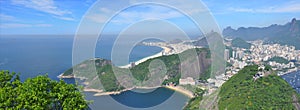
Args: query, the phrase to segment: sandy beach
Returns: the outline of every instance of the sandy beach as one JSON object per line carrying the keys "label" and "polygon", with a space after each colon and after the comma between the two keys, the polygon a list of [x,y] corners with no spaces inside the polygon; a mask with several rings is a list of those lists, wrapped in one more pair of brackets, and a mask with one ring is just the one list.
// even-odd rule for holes
{"label": "sandy beach", "polygon": [[126,89],[119,91],[107,92],[103,92],[103,90],[94,89],[90,89],[86,88],[83,90],[86,92],[95,92],[97,93],[93,95],[95,96],[99,96],[110,95],[114,95],[119,94],[126,91],[136,89],[155,89],[160,87],[162,86],[157,86],[155,87],[134,87]]}
{"label": "sandy beach", "polygon": [[[106,92],[99,92],[93,95],[94,96],[99,96],[112,95],[116,95],[126,91],[130,90],[132,89],[125,89],[120,91]],[[93,92],[95,92],[94,90]]]}
{"label": "sandy beach", "polygon": [[163,52],[166,53],[170,53],[172,49],[168,47],[160,47],[163,48]]}
{"label": "sandy beach", "polygon": [[194,92],[188,91],[190,90],[187,90],[180,86],[162,86],[164,87],[175,91],[183,94],[189,97],[190,98],[191,98],[195,97],[193,93]]}
{"label": "sandy beach", "polygon": [[63,74],[65,73],[62,73],[58,76],[56,76],[60,79],[66,79],[71,78],[75,78],[73,74],[65,76]]}
{"label": "sandy beach", "polygon": [[103,90],[95,89],[88,88],[84,88],[83,91],[88,92],[95,92],[99,93],[103,92]]}
{"label": "sandy beach", "polygon": [[178,86],[159,86],[155,87],[135,87],[126,89],[119,91],[107,92],[103,92],[103,90],[95,89],[84,88],[84,91],[87,92],[97,92],[93,95],[96,96],[114,95],[119,94],[126,91],[136,89],[136,88],[139,89],[155,89],[161,87],[162,87],[178,92],[183,94],[189,97],[190,98],[191,98],[195,97],[193,93],[193,92],[190,91],[183,88],[184,87]]}
{"label": "sandy beach", "polygon": [[[162,52],[159,52],[159,53],[146,57],[135,62],[135,65],[137,65],[150,59],[162,56]],[[124,66],[118,66],[121,68],[128,68],[132,65],[130,64],[128,64]]]}
{"label": "sandy beach", "polygon": [[[137,65],[150,59],[158,57],[163,56],[163,53],[168,53],[172,50],[168,47],[159,47],[163,49],[162,51],[153,55],[146,57],[135,62],[135,65]],[[131,64],[127,64],[128,65],[120,66],[118,67],[122,68],[128,68],[132,65]]]}

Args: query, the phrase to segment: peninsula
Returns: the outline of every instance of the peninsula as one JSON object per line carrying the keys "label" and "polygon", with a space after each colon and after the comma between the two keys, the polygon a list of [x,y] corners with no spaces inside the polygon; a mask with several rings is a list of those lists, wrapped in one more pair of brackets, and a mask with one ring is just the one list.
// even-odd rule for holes
{"label": "peninsula", "polygon": [[[163,51],[157,54],[150,56],[139,61],[134,65],[118,66],[114,66],[112,62],[108,60],[104,59],[96,58],[87,60],[69,69],[57,77],[64,78],[77,78],[82,79],[84,87],[84,91],[96,92],[95,96],[118,94],[124,91],[130,90],[136,88],[145,88],[143,89],[152,88],[165,87],[172,90],[182,93],[190,98],[194,97],[194,92],[185,87],[186,84],[181,85],[180,82],[181,75],[180,68],[181,67],[186,65],[188,68],[188,62],[192,59],[187,55],[192,52],[196,52],[198,59],[201,64],[200,69],[202,71],[190,71],[195,73],[200,72],[200,74],[211,74],[207,71],[210,64],[210,54],[209,49],[205,48],[195,48],[190,45],[190,48],[186,48],[179,53],[169,53],[175,48],[167,47],[163,47],[164,49]],[[151,66],[151,62],[156,60],[160,60],[164,63],[167,74],[160,78],[164,81],[158,86],[154,86],[136,85],[129,87],[123,87],[121,83],[128,81],[125,79],[118,79],[115,75],[113,68],[118,71],[125,71],[130,70],[134,78],[141,82],[148,80],[151,75],[156,74],[161,74],[160,71],[154,71],[148,70],[148,67]],[[200,79],[191,79],[195,82]],[[162,70],[165,68],[159,68],[156,70]],[[92,67],[96,67],[94,71]],[[96,75],[91,73],[96,72]],[[125,75],[129,73],[124,72]],[[181,58],[178,57],[181,56]]]}

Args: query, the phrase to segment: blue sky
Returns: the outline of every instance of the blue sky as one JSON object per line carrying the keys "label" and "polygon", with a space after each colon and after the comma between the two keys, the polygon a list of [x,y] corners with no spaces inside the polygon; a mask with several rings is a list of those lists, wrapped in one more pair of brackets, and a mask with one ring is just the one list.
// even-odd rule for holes
{"label": "blue sky", "polygon": [[[80,22],[85,13],[92,5],[97,0],[0,0],[0,34],[72,34],[74,35]],[[202,0],[209,9],[215,18],[221,29],[230,26],[234,28],[243,27],[248,27],[252,26],[259,27],[268,26],[272,24],[284,24],[288,22],[293,18],[300,19],[300,0]],[[158,18],[165,19],[176,24],[184,30],[189,30],[192,34],[195,27],[186,17],[174,10],[160,6],[150,6],[145,5],[145,6],[132,7],[125,10],[120,13],[114,18],[111,21],[108,25],[106,31],[110,33],[118,32],[122,28],[124,28],[130,24],[142,19],[153,18]],[[97,22],[102,22],[105,13],[111,13],[110,7],[98,7],[102,14],[95,14],[91,16],[86,16],[91,20]],[[108,0],[105,2],[112,4],[123,4],[118,0]]]}

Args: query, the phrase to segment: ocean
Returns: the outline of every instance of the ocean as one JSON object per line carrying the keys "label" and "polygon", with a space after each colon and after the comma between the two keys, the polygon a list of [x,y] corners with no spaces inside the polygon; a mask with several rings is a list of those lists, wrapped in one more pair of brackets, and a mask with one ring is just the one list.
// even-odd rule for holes
{"label": "ocean", "polygon": [[280,76],[289,83],[300,95],[300,70],[296,71]]}
{"label": "ocean", "polygon": [[[57,76],[72,66],[72,56],[73,36],[57,35],[39,35],[25,36],[17,35],[15,36],[0,36],[0,70],[8,70],[14,72],[21,73],[21,80],[23,81],[28,78],[46,74],[53,80],[59,80]],[[185,105],[188,100],[188,97],[184,95],[165,88],[160,88],[148,93],[136,93],[132,91],[127,91],[122,93],[118,95],[104,96],[99,96],[95,97],[92,92],[85,92],[87,100],[93,100],[93,103],[89,106],[93,109],[100,110],[125,110],[146,108],[150,109],[179,110]],[[160,52],[162,49],[158,47],[152,47],[146,46],[138,45],[134,47],[129,57],[129,62],[133,62],[154,54]],[[101,58],[110,59],[113,38],[108,37],[102,42],[97,44],[95,56]],[[66,82],[70,83],[74,83],[74,80],[70,79],[67,79]],[[146,90],[140,90],[143,91],[148,91]]]}
{"label": "ocean", "polygon": [[[29,77],[33,77],[42,74],[48,73],[49,77],[52,79],[58,80],[57,76],[72,66],[72,56],[73,36],[64,36],[60,35],[56,36],[52,35],[53,36],[41,36],[36,35],[32,36],[0,36],[0,69],[9,70],[14,72],[21,73],[22,77],[22,81]],[[133,49],[129,57],[129,62],[137,61],[145,57],[152,55],[161,51],[162,49],[158,47],[151,47],[147,46],[137,45]],[[104,40],[97,44],[95,51],[95,56],[99,58],[111,59],[111,51],[113,44],[113,39],[108,38]]]}

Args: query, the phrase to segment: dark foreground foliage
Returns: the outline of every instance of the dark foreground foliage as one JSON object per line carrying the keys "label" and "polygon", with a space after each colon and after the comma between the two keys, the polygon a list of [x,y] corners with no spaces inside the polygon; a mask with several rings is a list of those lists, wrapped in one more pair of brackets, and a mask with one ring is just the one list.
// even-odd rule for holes
{"label": "dark foreground foliage", "polygon": [[62,80],[58,82],[50,79],[48,76],[38,76],[34,78],[29,78],[23,82],[20,81],[19,75],[12,73],[8,71],[0,71],[0,109],[7,109],[18,110],[22,109],[33,110],[44,110],[42,109],[51,110],[61,110],[70,109],[75,110],[88,109],[88,103],[75,85],[66,83]]}

